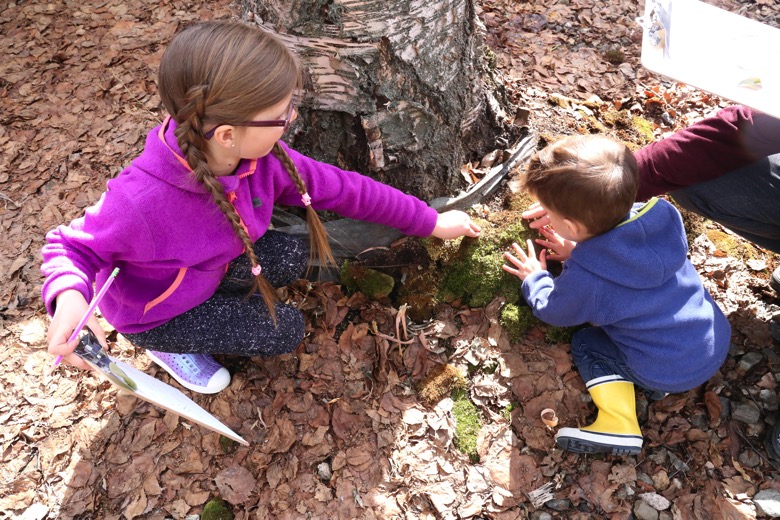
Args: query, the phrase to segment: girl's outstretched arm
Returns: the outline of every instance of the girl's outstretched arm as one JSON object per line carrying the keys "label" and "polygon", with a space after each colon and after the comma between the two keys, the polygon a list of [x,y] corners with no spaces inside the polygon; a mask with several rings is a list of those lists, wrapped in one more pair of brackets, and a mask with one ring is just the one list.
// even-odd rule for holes
{"label": "girl's outstretched arm", "polygon": [[481,229],[465,212],[457,210],[451,210],[438,215],[436,225],[431,235],[441,239],[450,239],[457,238],[461,236],[475,237],[479,236]]}

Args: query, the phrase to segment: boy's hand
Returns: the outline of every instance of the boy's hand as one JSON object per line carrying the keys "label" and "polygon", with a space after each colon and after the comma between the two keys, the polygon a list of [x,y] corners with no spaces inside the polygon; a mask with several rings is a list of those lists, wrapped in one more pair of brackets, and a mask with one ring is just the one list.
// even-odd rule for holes
{"label": "boy's hand", "polygon": [[577,243],[573,241],[565,239],[556,233],[554,229],[549,226],[539,228],[539,232],[544,235],[545,239],[536,239],[535,242],[545,248],[553,251],[553,254],[546,255],[546,258],[563,262],[570,257],[572,250],[576,247]]}
{"label": "boy's hand", "polygon": [[545,208],[538,202],[533,204],[525,211],[521,214],[522,218],[531,220],[529,227],[533,229],[541,228],[549,225],[550,221]]}
{"label": "boy's hand", "polygon": [[532,273],[537,271],[546,270],[546,250],[542,250],[538,261],[535,257],[533,242],[529,239],[527,242],[528,254],[516,243],[512,243],[512,247],[517,256],[512,255],[510,252],[504,252],[505,259],[515,266],[514,268],[507,265],[502,266],[503,270],[523,280]]}
{"label": "boy's hand", "polygon": [[479,236],[480,228],[465,212],[457,210],[451,210],[438,215],[437,223],[431,235],[444,240],[456,238],[463,236],[475,237]]}

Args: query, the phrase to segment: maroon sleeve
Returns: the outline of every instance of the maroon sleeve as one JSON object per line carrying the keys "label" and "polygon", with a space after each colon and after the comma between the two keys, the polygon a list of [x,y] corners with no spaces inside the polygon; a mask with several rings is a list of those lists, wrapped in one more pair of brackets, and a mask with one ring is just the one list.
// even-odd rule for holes
{"label": "maroon sleeve", "polygon": [[637,197],[639,201],[680,188],[715,178],[772,154],[780,153],[780,120],[744,106],[732,106],[721,110],[713,116],[702,120],[659,141],[646,146],[636,153],[640,175],[640,187]]}

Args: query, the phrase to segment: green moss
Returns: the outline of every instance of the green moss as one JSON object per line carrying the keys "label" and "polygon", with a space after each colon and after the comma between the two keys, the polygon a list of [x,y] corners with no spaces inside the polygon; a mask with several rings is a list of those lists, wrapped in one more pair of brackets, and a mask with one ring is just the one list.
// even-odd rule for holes
{"label": "green moss", "polygon": [[517,408],[517,404],[513,402],[509,402],[511,403],[505,407],[502,411],[501,414],[507,421],[511,421],[511,414],[513,410]]}
{"label": "green moss", "polygon": [[342,265],[341,272],[341,282],[349,290],[353,292],[359,291],[369,298],[374,300],[387,297],[392,291],[395,283],[394,279],[389,275],[376,270],[359,266],[353,266],[347,261]]}
{"label": "green moss", "polygon": [[604,54],[605,59],[609,62],[614,65],[618,65],[622,64],[625,60],[625,55],[622,48],[608,48]]}
{"label": "green moss", "polygon": [[654,130],[653,124],[640,116],[634,116],[632,120],[634,130],[639,141],[638,145],[642,146],[655,141]]}
{"label": "green moss", "polygon": [[432,247],[429,251],[431,258],[438,259],[442,267],[442,283],[440,289],[442,298],[447,301],[459,299],[474,307],[484,307],[497,296],[505,296],[507,303],[517,303],[521,297],[521,281],[502,270],[504,251],[508,250],[513,241],[523,245],[531,235],[519,212],[503,212],[495,222],[479,221],[482,231],[479,239],[461,239],[453,244],[440,244],[430,241]]}
{"label": "green moss", "polygon": [[552,343],[570,343],[573,335],[580,327],[564,327],[550,326],[545,333],[545,339]]}
{"label": "green moss", "polygon": [[518,343],[523,337],[525,333],[533,323],[535,319],[529,307],[525,306],[520,306],[510,303],[502,306],[500,317],[500,322],[508,332],[511,343]]}
{"label": "green moss", "polygon": [[[761,259],[765,258],[765,254],[750,243],[733,234],[726,233],[717,229],[708,229],[705,234],[718,250],[724,252],[728,256],[742,260],[757,259]],[[688,237],[692,240],[696,237]]]}
{"label": "green moss", "polygon": [[466,379],[454,365],[448,364],[435,366],[430,372],[417,386],[417,390],[421,401],[428,405],[434,405],[447,395],[457,390],[462,391],[467,389],[468,383]]}
{"label": "green moss", "polygon": [[468,397],[466,390],[455,390],[452,396],[454,403],[452,412],[456,421],[454,442],[456,447],[470,459],[474,463],[479,462],[479,456],[477,452],[477,438],[482,425],[478,410]]}
{"label": "green moss", "polygon": [[427,321],[435,317],[436,310],[440,302],[438,295],[438,288],[440,281],[440,275],[438,269],[430,268],[424,269],[411,269],[404,273],[404,280],[399,288],[397,298],[399,305],[407,304],[407,316],[413,321],[418,323]]}
{"label": "green moss", "polygon": [[200,516],[200,520],[234,520],[234,515],[228,506],[226,502],[219,498],[215,498],[206,503]]}
{"label": "green moss", "polygon": [[219,441],[220,446],[224,454],[230,454],[234,453],[237,449],[239,445],[236,441],[224,436],[220,436]]}

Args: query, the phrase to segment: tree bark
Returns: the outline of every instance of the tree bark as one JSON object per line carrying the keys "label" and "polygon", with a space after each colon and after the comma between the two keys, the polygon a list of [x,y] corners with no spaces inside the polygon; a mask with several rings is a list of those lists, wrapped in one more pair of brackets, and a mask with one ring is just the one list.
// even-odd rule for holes
{"label": "tree bark", "polygon": [[502,96],[501,87],[494,81],[483,57],[482,25],[477,16],[473,0],[241,0],[244,18],[278,34],[300,57],[304,68],[305,91],[298,119],[285,138],[296,149],[316,159],[365,174],[426,200],[454,194],[467,186],[460,174],[460,165],[493,149],[507,147],[521,132],[512,125],[497,98]]}

